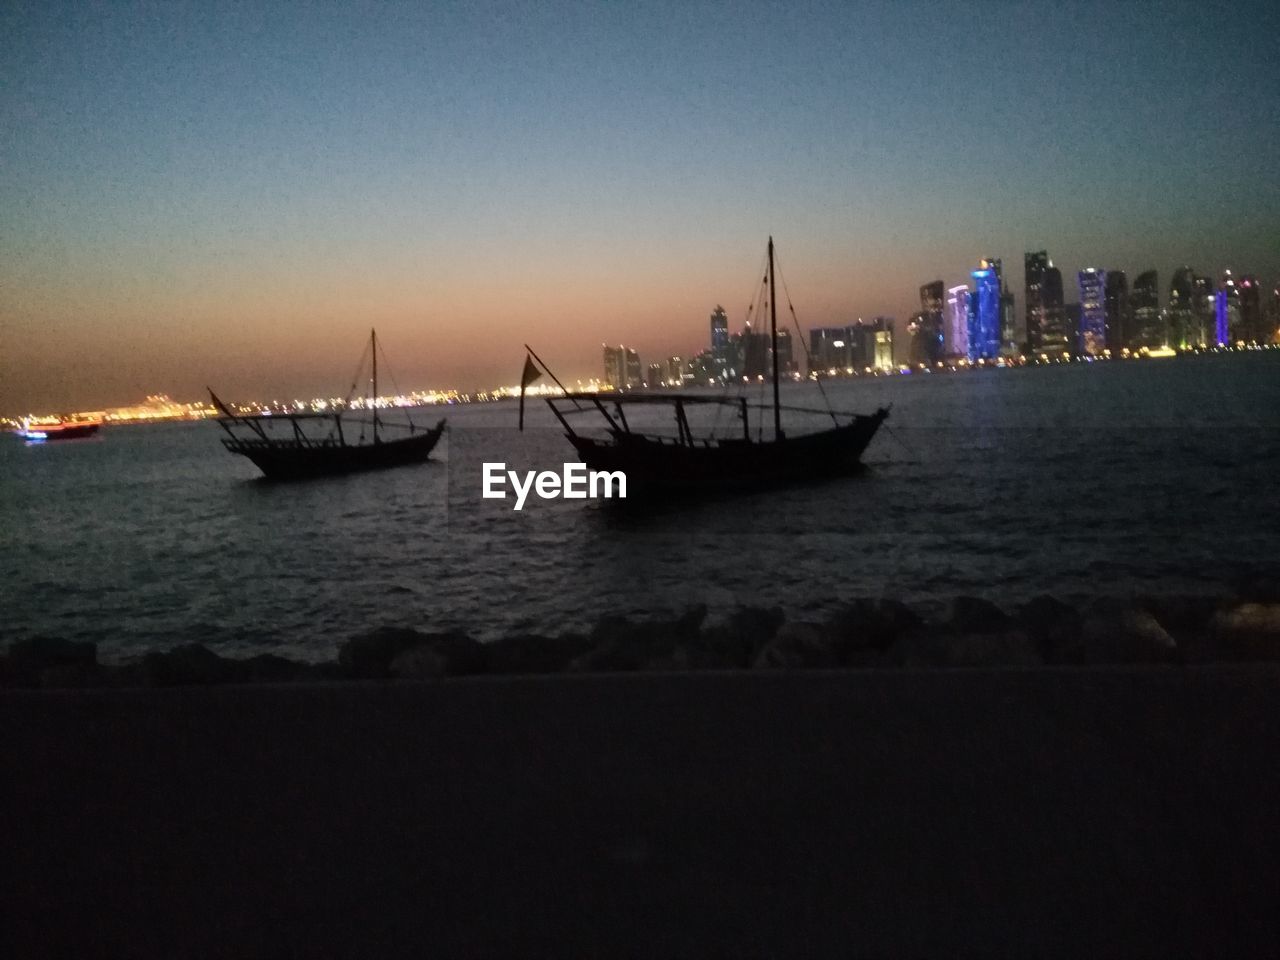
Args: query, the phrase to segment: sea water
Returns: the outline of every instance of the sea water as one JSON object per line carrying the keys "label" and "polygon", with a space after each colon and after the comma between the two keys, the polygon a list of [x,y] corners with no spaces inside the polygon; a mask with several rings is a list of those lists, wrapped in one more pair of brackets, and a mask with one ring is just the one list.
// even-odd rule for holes
{"label": "sea water", "polygon": [[[891,415],[868,450],[859,476],[758,494],[620,510],[599,501],[560,500],[516,513],[482,499],[478,459],[496,452],[514,467],[558,470],[576,457],[544,403],[530,400],[525,433],[516,433],[514,401],[417,410],[420,424],[448,416],[451,426],[430,463],[285,485],[264,482],[250,462],[224,451],[214,422],[107,427],[96,439],[31,445],[0,435],[0,644],[37,635],[96,641],[105,660],[197,641],[230,656],[269,651],[314,660],[331,658],[343,640],[377,626],[466,630],[476,637],[588,629],[601,616],[662,617],[704,603],[714,618],[742,604],[777,606],[801,620],[857,596],[890,596],[936,613],[956,594],[979,595],[1008,607],[1045,592],[1075,603],[1106,595],[1226,592],[1237,578],[1274,571],[1280,548],[1280,352],[1270,352],[835,380],[783,386],[783,403],[866,413],[892,403]],[[735,408],[690,407],[696,431],[742,436]],[[633,423],[676,433],[669,411],[654,407],[630,414]],[[832,423],[813,416],[785,423],[791,433]],[[770,401],[766,385],[749,386],[750,403]],[[587,410],[570,422],[591,430],[599,416]]]}

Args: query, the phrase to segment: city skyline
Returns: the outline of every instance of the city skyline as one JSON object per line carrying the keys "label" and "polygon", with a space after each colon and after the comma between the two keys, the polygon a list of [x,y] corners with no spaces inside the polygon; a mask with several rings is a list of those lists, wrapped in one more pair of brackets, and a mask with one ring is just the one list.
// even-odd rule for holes
{"label": "city skyline", "polygon": [[[570,379],[599,375],[599,342],[627,343],[644,358],[702,349],[710,307],[724,303],[731,328],[740,329],[766,235],[772,234],[802,330],[891,315],[904,331],[926,282],[964,283],[983,256],[1001,258],[1023,324],[1023,254],[1048,249],[1072,302],[1079,270],[1157,272],[1161,308],[1176,268],[1258,277],[1268,295],[1280,274],[1280,189],[1268,168],[1280,146],[1268,42],[1280,18],[1267,4],[1237,6],[1230,31],[1213,10],[1174,2],[1154,14],[1096,4],[992,4],[983,36],[1002,56],[956,55],[943,39],[972,32],[972,15],[935,4],[879,4],[852,12],[826,6],[648,6],[620,12],[566,3],[516,11],[389,7],[372,16],[322,4],[303,15],[249,6],[83,9],[76,4],[4,11],[1,112],[7,127],[0,249],[0,411],[89,408],[130,402],[148,392],[193,397],[210,381],[231,396],[320,395],[343,389],[368,327],[377,326],[402,387],[473,389],[510,381],[528,341]],[[1087,56],[1045,56],[1044,37],[1076,38],[1089,23]],[[1188,55],[1224,69],[1186,71]],[[934,57],[920,53],[923,35],[938,38]]]}

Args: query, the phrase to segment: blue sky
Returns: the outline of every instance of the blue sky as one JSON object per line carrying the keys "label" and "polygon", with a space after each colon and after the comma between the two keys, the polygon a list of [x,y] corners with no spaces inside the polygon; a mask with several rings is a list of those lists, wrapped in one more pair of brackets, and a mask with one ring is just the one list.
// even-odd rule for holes
{"label": "blue sky", "polygon": [[0,19],[0,210],[0,411],[129,402],[143,389],[193,397],[210,380],[233,396],[325,392],[341,384],[368,326],[377,324],[404,380],[416,385],[489,386],[513,378],[525,339],[572,376],[596,375],[600,341],[625,342],[652,356],[702,347],[710,308],[721,301],[740,323],[766,236],[776,236],[791,294],[805,326],[888,312],[905,321],[923,281],[961,282],[981,255],[1003,256],[1020,295],[1022,252],[1046,247],[1062,268],[1159,269],[1163,287],[1178,264],[1280,277],[1280,91],[1274,49],[1280,17],[1268,4],[1235,4],[1230,20],[1204,3],[530,4],[26,4],[5,1]]}

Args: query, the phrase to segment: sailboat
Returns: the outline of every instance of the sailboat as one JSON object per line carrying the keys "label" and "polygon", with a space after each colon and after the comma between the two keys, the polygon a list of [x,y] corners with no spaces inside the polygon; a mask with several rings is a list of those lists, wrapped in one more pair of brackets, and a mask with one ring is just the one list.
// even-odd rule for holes
{"label": "sailboat", "polygon": [[[447,422],[443,418],[431,429],[418,428],[406,412],[406,423],[384,420],[378,412],[378,342],[376,330],[371,330],[372,371],[367,405],[370,419],[356,419],[343,411],[245,415],[233,412],[210,388],[212,403],[222,416],[217,421],[228,435],[222,441],[228,451],[245,456],[261,469],[266,478],[274,480],[293,480],[391,467],[426,461],[439,440]],[[287,435],[274,435],[276,425],[289,424]],[[407,430],[409,435],[388,437],[387,430]],[[318,431],[328,424],[328,432],[320,436]],[[354,427],[359,427],[358,436],[353,439]],[[370,439],[366,440],[366,427],[370,428]]]}
{"label": "sailboat", "polygon": [[[619,396],[566,389],[529,347],[521,390],[545,371],[563,392],[545,399],[581,459],[590,470],[625,473],[630,494],[707,493],[777,486],[848,474],[859,467],[862,455],[890,411],[883,407],[868,415],[781,405],[779,395],[778,341],[773,237],[768,238],[768,293],[772,355],[772,405],[749,404],[745,397],[715,396],[669,392],[650,392]],[[698,438],[691,428],[685,408],[702,404],[718,404],[735,408],[743,428],[740,436]],[[633,430],[626,416],[627,407],[654,404],[673,407],[677,437]],[[827,415],[834,423],[830,428],[792,436],[783,431],[782,414],[786,411]],[[604,437],[586,435],[575,430],[568,416],[593,410],[602,417],[606,428]],[[760,416],[772,409],[773,437],[765,437],[762,422],[753,440],[748,412],[753,406]]]}

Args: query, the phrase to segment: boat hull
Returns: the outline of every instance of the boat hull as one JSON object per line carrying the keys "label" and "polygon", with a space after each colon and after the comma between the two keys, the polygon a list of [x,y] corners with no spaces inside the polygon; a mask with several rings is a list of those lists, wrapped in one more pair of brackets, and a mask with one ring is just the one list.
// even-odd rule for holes
{"label": "boat hull", "polygon": [[19,435],[29,440],[47,441],[81,439],[91,437],[97,434],[101,424],[96,423],[80,423],[40,425],[33,425],[19,431]]}
{"label": "boat hull", "polygon": [[300,480],[401,466],[426,461],[442,435],[446,423],[442,420],[437,426],[421,434],[398,439],[368,444],[348,445],[337,442],[302,443],[294,440],[224,439],[223,443],[229,451],[245,456],[261,469],[266,478],[272,480]]}
{"label": "boat hull", "polygon": [[724,440],[682,444],[669,440],[623,432],[619,432],[605,440],[570,434],[569,439],[588,468],[599,471],[621,471],[626,475],[628,497],[661,493],[712,493],[767,488],[846,475],[859,469],[862,454],[888,413],[883,410],[871,415],[855,417],[852,422],[828,430],[770,441]]}

